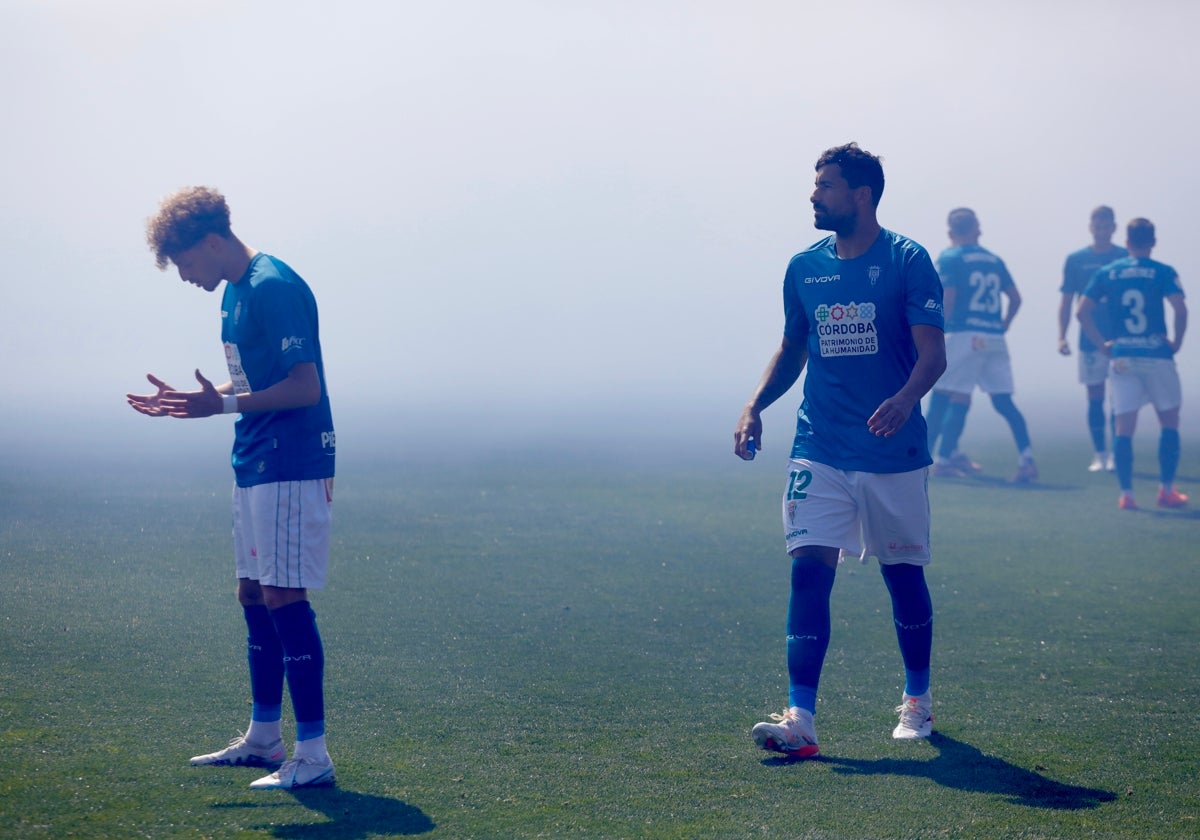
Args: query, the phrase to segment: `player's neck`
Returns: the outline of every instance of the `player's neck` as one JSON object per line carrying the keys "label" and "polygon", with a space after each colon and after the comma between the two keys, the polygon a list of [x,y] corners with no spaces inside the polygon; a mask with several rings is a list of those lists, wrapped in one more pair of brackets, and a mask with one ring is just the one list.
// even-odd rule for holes
{"label": "player's neck", "polygon": [[859,221],[852,231],[846,232],[838,231],[835,238],[836,252],[840,259],[853,259],[866,253],[878,238],[882,229],[875,218]]}
{"label": "player's neck", "polygon": [[235,236],[231,236],[232,241],[230,245],[228,262],[226,264],[226,280],[232,284],[236,284],[244,275],[250,263],[258,253],[258,251],[244,244]]}
{"label": "player's neck", "polygon": [[1106,253],[1112,251],[1114,247],[1111,239],[1104,241],[1095,240],[1090,248],[1096,253]]}

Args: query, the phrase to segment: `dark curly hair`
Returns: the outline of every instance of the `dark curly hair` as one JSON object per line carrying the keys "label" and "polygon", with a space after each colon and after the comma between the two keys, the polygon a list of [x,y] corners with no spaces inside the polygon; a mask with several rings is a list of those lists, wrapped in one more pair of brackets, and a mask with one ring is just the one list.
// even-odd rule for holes
{"label": "dark curly hair", "polygon": [[814,169],[818,170],[828,165],[838,165],[841,173],[852,190],[867,185],[871,190],[873,206],[878,206],[884,189],[885,181],[880,158],[860,148],[855,141],[847,144],[827,149],[819,158]]}
{"label": "dark curly hair", "polygon": [[157,213],[147,220],[147,241],[156,258],[157,267],[164,271],[175,256],[197,245],[210,233],[225,237],[231,236],[230,210],[223,195],[215,189],[202,186],[185,187],[164,198]]}

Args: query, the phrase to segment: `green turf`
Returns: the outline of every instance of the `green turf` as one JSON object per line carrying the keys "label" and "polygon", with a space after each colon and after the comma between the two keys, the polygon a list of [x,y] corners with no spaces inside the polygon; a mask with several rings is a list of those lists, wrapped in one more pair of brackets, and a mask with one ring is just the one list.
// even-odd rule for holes
{"label": "green turf", "polygon": [[[834,591],[834,630],[817,709],[822,757],[806,762],[781,761],[754,749],[748,729],[786,701],[782,634],[788,576],[777,513],[784,466],[766,455],[750,466],[733,459],[626,464],[610,454],[494,455],[469,463],[341,463],[330,588],[314,597],[328,658],[328,726],[340,784],[333,790],[252,793],[246,787],[259,771],[188,767],[187,756],[220,747],[249,717],[243,629],[230,578],[227,474],[220,463],[137,474],[125,468],[96,477],[13,465],[0,475],[0,837],[219,837],[364,838],[421,834],[431,837],[1173,838],[1200,835],[1200,609],[1200,508],[1162,513],[1153,507],[1153,439],[1138,440],[1140,513],[1117,513],[1115,479],[1082,470],[1089,454],[1072,441],[1041,448],[1042,482],[1029,489],[1005,485],[1013,456],[1000,444],[978,450],[992,478],[932,482],[935,563],[928,573],[937,612],[934,671],[936,731],[930,742],[896,743],[889,737],[902,684],[888,601],[875,567],[845,564]],[[1200,442],[1185,440],[1181,487],[1200,498]]]}

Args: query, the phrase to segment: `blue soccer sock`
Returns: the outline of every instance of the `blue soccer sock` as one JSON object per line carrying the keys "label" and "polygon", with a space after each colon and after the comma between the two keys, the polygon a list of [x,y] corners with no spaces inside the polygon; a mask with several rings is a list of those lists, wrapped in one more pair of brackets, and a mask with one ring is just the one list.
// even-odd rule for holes
{"label": "blue soccer sock", "polygon": [[948,393],[935,391],[931,395],[926,416],[928,448],[931,454],[935,451],[936,443],[942,432],[947,409],[950,399]]}
{"label": "blue soccer sock", "polygon": [[970,403],[951,402],[946,410],[942,430],[942,441],[937,453],[938,457],[944,460],[949,458],[957,451],[960,438],[964,429]]}
{"label": "blue soccer sock", "polygon": [[283,648],[268,609],[263,604],[242,606],[248,630],[247,643],[247,657],[249,669],[252,703],[252,721],[267,723],[279,721],[281,714],[284,677]]}
{"label": "blue soccer sock", "polygon": [[1095,452],[1106,452],[1106,419],[1104,415],[1104,400],[1088,400],[1087,422],[1088,428],[1091,435]]}
{"label": "blue soccer sock", "polygon": [[835,578],[835,570],[818,560],[806,557],[792,559],[791,592],[787,621],[787,662],[789,677],[789,704],[814,713],[821,671],[831,636],[830,596]]}
{"label": "blue soccer sock", "polygon": [[991,399],[994,408],[1006,421],[1010,427],[1019,452],[1023,453],[1030,448],[1030,441],[1025,420],[1013,402],[1011,394],[992,394]]}
{"label": "blue soccer sock", "polygon": [[1120,488],[1124,491],[1132,491],[1133,455],[1132,436],[1124,435],[1114,436],[1113,443],[1114,465]]}
{"label": "blue soccer sock", "polygon": [[285,672],[295,714],[298,740],[302,741],[324,735],[323,675],[324,659],[322,644],[315,621],[315,614],[307,600],[290,603],[271,612],[284,652]]}
{"label": "blue soccer sock", "polygon": [[1174,481],[1180,457],[1180,437],[1177,429],[1169,428],[1163,428],[1160,435],[1158,453],[1160,469],[1160,479],[1164,487],[1170,489]]}
{"label": "blue soccer sock", "polygon": [[911,696],[919,696],[929,691],[933,624],[933,608],[922,566],[904,563],[879,566],[891,598],[898,643],[904,664],[906,681],[905,692]]}

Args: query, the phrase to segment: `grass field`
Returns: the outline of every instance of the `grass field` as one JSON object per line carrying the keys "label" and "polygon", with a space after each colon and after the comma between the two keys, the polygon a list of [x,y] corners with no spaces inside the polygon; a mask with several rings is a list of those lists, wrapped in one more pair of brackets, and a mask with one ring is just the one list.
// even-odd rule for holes
{"label": "grass field", "polygon": [[[341,463],[330,586],[313,597],[326,647],[329,738],[340,785],[296,794],[247,790],[259,770],[188,767],[187,756],[221,747],[249,718],[244,626],[231,593],[226,469],[220,456],[157,471],[4,466],[0,477],[0,837],[372,838],[376,837],[955,838],[1200,837],[1200,503],[1178,513],[1153,508],[1154,434],[1137,439],[1141,512],[1117,514],[1115,479],[1083,470],[1089,454],[1074,441],[1040,447],[1041,483],[1026,489],[1004,484],[1013,457],[1002,442],[975,452],[994,478],[934,482],[935,734],[928,742],[896,743],[889,737],[902,684],[887,596],[874,566],[843,565],[834,592],[834,633],[821,687],[818,761],[784,761],[755,750],[748,730],[786,701],[783,630],[788,578],[777,511],[784,467],[773,452],[751,466],[728,460],[635,463],[604,453],[509,454],[452,463]],[[1200,500],[1200,441],[1185,440],[1180,486]]]}

